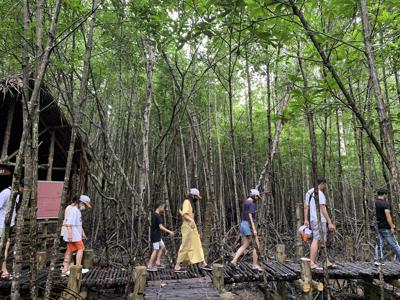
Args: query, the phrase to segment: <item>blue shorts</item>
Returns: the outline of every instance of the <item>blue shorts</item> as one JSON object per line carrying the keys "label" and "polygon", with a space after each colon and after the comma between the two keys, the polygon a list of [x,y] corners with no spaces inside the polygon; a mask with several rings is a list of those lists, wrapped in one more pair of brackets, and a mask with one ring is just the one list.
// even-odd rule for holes
{"label": "blue shorts", "polygon": [[243,220],[242,219],[240,226],[240,232],[241,236],[249,236],[253,235],[249,221]]}

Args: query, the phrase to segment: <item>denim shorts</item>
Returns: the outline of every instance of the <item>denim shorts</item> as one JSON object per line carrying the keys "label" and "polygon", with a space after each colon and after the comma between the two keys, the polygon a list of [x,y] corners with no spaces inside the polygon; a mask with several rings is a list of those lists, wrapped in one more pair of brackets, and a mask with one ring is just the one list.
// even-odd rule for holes
{"label": "denim shorts", "polygon": [[251,236],[252,234],[251,226],[250,225],[249,221],[243,220],[242,219],[240,226],[240,234],[243,236]]}

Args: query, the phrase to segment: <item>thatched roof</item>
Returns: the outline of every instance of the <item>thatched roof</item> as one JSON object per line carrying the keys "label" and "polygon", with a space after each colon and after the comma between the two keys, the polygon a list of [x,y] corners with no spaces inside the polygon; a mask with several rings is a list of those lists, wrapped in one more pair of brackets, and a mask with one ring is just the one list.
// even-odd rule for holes
{"label": "thatched roof", "polygon": [[[43,84],[41,89],[40,106],[40,118],[39,131],[41,134],[39,138],[39,164],[46,164],[48,159],[50,140],[50,131],[55,130],[56,141],[54,160],[54,167],[63,168],[66,164],[66,157],[69,146],[71,131],[71,124],[62,112],[60,107],[57,103],[47,87]],[[21,76],[8,77],[0,78],[0,148],[2,148],[7,119],[7,113],[13,100],[15,105],[14,118],[12,125],[12,131],[10,142],[8,149],[8,154],[12,153],[19,148],[19,144],[22,132],[22,104],[23,82]],[[79,134],[75,149],[74,164],[76,168],[80,168],[82,163],[81,154],[83,144]],[[30,82],[33,86],[33,81]]]}

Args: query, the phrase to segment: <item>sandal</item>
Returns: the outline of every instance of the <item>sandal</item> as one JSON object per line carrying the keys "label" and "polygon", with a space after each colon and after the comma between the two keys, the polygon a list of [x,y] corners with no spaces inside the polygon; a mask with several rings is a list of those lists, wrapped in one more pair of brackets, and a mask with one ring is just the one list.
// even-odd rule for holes
{"label": "sandal", "polygon": [[234,263],[231,262],[233,261],[229,262],[229,265],[234,269],[236,269],[238,266],[236,262],[236,264]]}
{"label": "sandal", "polygon": [[327,266],[328,269],[333,269],[337,268],[337,265],[334,263],[332,263],[328,265]]}
{"label": "sandal", "polygon": [[185,273],[188,271],[186,269],[182,268],[178,269],[174,269],[174,272],[177,273]]}
{"label": "sandal", "polygon": [[2,280],[12,280],[13,278],[11,274],[9,273],[5,274],[2,274],[1,277]]}
{"label": "sandal", "polygon": [[252,266],[252,270],[261,272],[265,271],[258,265],[256,266]]}
{"label": "sandal", "polygon": [[311,270],[316,271],[322,271],[323,269],[323,268],[317,265],[313,265],[312,267],[311,265]]}
{"label": "sandal", "polygon": [[212,271],[212,267],[209,265],[208,264],[200,266],[201,269],[207,271]]}

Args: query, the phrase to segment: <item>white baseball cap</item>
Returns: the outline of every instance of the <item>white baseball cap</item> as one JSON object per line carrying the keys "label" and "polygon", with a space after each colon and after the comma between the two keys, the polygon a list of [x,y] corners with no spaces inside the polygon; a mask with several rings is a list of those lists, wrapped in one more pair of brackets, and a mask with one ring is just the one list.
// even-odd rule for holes
{"label": "white baseball cap", "polygon": [[84,203],[85,203],[85,204],[88,208],[92,208],[92,205],[91,205],[89,196],[85,195],[81,195],[80,197],[80,201]]}
{"label": "white baseball cap", "polygon": [[250,189],[249,196],[252,197],[260,196],[260,191],[259,193],[258,189]]}
{"label": "white baseball cap", "polygon": [[191,188],[189,192],[190,195],[195,196],[196,196],[200,199],[202,199],[201,194],[200,196],[200,191],[196,188]]}

